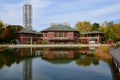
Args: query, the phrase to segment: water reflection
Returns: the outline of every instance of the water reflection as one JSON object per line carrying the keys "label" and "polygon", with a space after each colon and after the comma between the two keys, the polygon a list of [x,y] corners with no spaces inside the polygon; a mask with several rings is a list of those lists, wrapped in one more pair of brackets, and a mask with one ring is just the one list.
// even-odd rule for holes
{"label": "water reflection", "polygon": [[23,80],[32,80],[32,59],[28,59],[24,61],[23,62]]}
{"label": "water reflection", "polygon": [[[1,69],[3,65],[11,66],[12,64],[12,63],[16,62],[18,64],[23,60],[36,57],[41,57],[42,59],[51,60],[74,60],[79,59],[80,61],[80,59],[84,60],[86,57],[94,57],[93,55],[93,51],[91,52],[92,51],[88,48],[79,48],[81,49],[71,48],[66,49],[60,48],[55,48],[57,49],[53,48],[43,48],[39,49],[38,47],[38,49],[30,48],[21,48],[23,49],[18,48],[16,49],[5,49],[4,51],[0,52],[0,61]],[[84,59],[83,58],[84,56]]]}
{"label": "water reflection", "polygon": [[[17,65],[21,63],[24,65],[20,66],[22,70],[21,76],[23,76],[19,79],[20,78],[15,79],[16,80],[38,80],[42,78],[40,77],[36,79],[35,75],[43,75],[50,80],[68,80],[73,79],[77,80],[82,79],[82,80],[87,79],[85,80],[94,79],[100,78],[98,80],[104,79],[103,80],[109,79],[112,80],[111,75],[112,73],[109,72],[109,66],[105,67],[105,66],[107,63],[95,57],[93,53],[94,53],[94,48],[90,48],[86,47],[87,48],[70,48],[66,49],[60,48],[33,48],[11,49],[7,49],[1,52],[0,53],[0,77],[2,73],[5,73],[4,69],[7,70],[5,66],[12,67],[14,67],[14,64],[18,64]],[[7,76],[2,76],[2,78],[0,78],[0,80],[6,80]],[[102,70],[107,71],[103,73],[105,74],[101,74],[104,72],[99,71],[98,67],[99,68],[104,68],[100,70]],[[14,80],[14,78],[12,78],[8,80]],[[69,77],[67,77],[63,75],[67,75]],[[86,74],[86,77],[83,75]],[[97,78],[94,76],[98,76]],[[71,70],[72,72],[72,73],[70,72]],[[93,74],[90,73],[93,72]],[[3,70],[4,72],[1,71]],[[62,75],[57,75],[60,74]],[[47,60],[47,64],[46,62]],[[112,69],[111,67],[110,69]],[[85,68],[86,67],[88,68]],[[88,74],[90,75],[87,75]],[[85,77],[82,77],[83,76]]]}
{"label": "water reflection", "polygon": [[76,60],[76,62],[79,66],[83,65],[84,66],[88,66],[92,64],[97,65],[99,65],[99,60],[94,58],[94,57],[89,56],[91,57],[89,57],[85,55],[81,55],[79,58],[79,59]]}
{"label": "water reflection", "polygon": [[[77,58],[76,54],[74,53],[75,51],[75,49],[65,49],[61,48],[57,49],[49,48],[46,50],[48,51],[44,50],[43,51],[41,54],[41,58],[48,61],[49,62],[55,64],[59,64],[63,63],[61,64],[65,63],[65,64],[70,62],[74,60],[76,58]],[[78,55],[78,57],[79,57],[79,56]]]}

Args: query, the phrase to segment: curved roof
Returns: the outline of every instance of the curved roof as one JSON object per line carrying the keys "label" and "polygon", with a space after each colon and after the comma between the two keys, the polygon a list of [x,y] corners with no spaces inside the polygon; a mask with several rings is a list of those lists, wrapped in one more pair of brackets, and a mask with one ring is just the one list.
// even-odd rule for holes
{"label": "curved roof", "polygon": [[17,33],[22,34],[41,34],[41,32],[31,31],[25,30],[21,30],[21,31]]}
{"label": "curved roof", "polygon": [[104,34],[104,33],[96,30],[96,31],[89,32],[81,33],[82,34]]}
{"label": "curved roof", "polygon": [[62,25],[58,24],[60,25],[54,25],[43,30],[41,31],[76,31],[76,30],[67,25]]}

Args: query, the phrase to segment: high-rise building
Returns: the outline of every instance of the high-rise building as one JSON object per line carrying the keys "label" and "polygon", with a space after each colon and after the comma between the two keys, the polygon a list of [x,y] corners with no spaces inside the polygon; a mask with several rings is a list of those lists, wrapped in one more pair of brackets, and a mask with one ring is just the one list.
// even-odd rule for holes
{"label": "high-rise building", "polygon": [[29,30],[32,31],[32,6],[29,2],[25,4],[24,3],[23,10],[23,25],[25,29],[25,30]]}
{"label": "high-rise building", "polygon": [[108,26],[108,22],[106,21],[104,21],[102,25],[103,27],[107,27]]}

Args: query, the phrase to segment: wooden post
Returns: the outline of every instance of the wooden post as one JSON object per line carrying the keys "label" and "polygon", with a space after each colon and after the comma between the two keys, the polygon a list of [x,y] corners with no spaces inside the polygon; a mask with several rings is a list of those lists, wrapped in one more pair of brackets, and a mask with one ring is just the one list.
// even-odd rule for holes
{"label": "wooden post", "polygon": [[32,36],[31,38],[31,46],[32,44]]}

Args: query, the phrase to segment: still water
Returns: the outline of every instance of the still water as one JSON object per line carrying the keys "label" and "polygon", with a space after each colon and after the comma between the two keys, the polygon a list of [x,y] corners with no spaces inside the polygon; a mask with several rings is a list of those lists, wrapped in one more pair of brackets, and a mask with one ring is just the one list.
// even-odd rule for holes
{"label": "still water", "polygon": [[115,80],[115,74],[114,74],[112,66],[108,63],[110,63],[109,60],[105,60],[101,58],[97,57],[95,57],[93,48],[92,50],[88,48],[82,48],[78,49],[74,48],[65,49],[61,48],[18,48],[16,49],[6,49],[0,52],[0,80]]}

